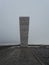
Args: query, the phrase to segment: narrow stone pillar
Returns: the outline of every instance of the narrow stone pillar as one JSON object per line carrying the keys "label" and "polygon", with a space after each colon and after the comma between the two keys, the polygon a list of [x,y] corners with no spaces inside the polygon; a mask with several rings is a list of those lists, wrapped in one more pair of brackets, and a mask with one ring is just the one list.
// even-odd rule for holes
{"label": "narrow stone pillar", "polygon": [[20,45],[23,47],[27,47],[28,45],[28,38],[29,26],[29,17],[19,17],[20,25]]}

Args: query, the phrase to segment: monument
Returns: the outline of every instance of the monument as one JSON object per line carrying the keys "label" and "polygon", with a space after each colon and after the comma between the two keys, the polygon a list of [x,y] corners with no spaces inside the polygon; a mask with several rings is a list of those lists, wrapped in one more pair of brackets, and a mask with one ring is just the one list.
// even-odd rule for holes
{"label": "monument", "polygon": [[23,47],[27,47],[28,45],[28,38],[29,26],[29,17],[19,17],[20,27],[20,45]]}

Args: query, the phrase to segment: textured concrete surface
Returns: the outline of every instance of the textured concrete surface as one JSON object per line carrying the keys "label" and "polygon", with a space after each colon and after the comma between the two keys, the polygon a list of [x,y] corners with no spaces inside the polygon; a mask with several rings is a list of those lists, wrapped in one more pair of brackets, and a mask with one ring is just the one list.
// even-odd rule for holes
{"label": "textured concrete surface", "polygon": [[39,57],[41,61],[44,61],[42,62],[46,64],[44,65],[49,65],[49,46],[45,46],[47,47],[43,47],[39,48],[41,47],[37,48],[39,47],[33,49],[33,50],[37,57]]}
{"label": "textured concrete surface", "polygon": [[[28,48],[26,47],[26,48],[22,48],[22,47],[16,47],[17,46],[7,47],[3,49],[0,49],[0,65],[45,65],[45,63],[43,62],[43,60],[40,58],[41,55],[39,54],[40,53],[40,51],[38,52],[38,50],[40,50],[38,47],[36,48],[35,47],[28,47]],[[42,51],[41,51],[42,52]],[[44,58],[43,59],[44,59]]]}
{"label": "textured concrete surface", "polygon": [[28,46],[28,38],[29,26],[29,17],[21,17],[19,18],[20,22],[20,38],[21,46],[26,47],[24,46]]}

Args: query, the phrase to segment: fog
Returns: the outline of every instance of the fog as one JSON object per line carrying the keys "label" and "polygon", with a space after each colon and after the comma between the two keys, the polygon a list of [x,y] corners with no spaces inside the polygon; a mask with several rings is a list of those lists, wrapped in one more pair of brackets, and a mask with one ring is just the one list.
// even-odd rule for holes
{"label": "fog", "polygon": [[19,24],[20,26],[19,21],[19,17],[22,16],[29,16],[30,17],[29,26],[29,33],[28,44],[46,44],[47,45],[48,44],[49,46],[49,0],[0,0],[0,45],[8,45],[17,44],[15,45],[20,44],[20,31]]}

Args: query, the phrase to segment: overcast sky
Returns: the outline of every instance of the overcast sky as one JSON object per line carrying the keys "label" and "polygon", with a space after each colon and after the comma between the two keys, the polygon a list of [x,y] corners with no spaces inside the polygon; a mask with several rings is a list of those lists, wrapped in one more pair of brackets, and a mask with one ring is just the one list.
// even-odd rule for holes
{"label": "overcast sky", "polygon": [[29,16],[30,18],[29,24],[30,22],[29,29],[29,39],[28,43],[31,44],[49,44],[49,0],[0,0],[0,45],[7,44],[5,43],[9,44],[9,43],[13,44],[14,43],[19,44],[20,42],[20,38],[19,23],[19,16]]}

